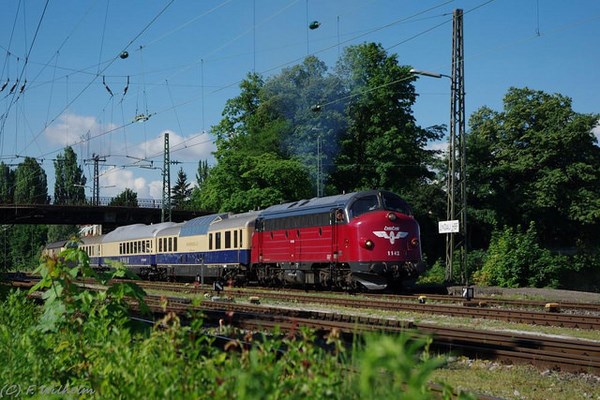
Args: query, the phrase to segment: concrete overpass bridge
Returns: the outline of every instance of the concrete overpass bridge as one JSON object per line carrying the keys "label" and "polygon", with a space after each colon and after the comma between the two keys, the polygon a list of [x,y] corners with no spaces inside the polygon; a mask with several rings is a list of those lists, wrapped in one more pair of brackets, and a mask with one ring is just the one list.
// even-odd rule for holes
{"label": "concrete overpass bridge", "polygon": [[[148,224],[161,222],[161,207],[138,207],[75,205],[61,205],[39,204],[37,205],[0,205],[0,224],[4,225],[23,224],[77,225],[94,224],[101,224],[105,233],[119,226],[141,223]],[[175,222],[181,222],[210,213],[205,211],[193,211],[172,209],[171,214],[171,220]]]}

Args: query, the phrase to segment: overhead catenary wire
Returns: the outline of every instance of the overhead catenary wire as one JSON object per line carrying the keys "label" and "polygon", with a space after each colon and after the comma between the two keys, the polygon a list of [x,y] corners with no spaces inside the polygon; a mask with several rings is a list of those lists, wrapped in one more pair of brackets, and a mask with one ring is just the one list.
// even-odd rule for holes
{"label": "overhead catenary wire", "polygon": [[[171,107],[170,107],[167,109],[172,111],[175,108],[180,107],[183,105],[187,104],[192,101],[194,101],[194,99],[193,99],[189,101],[185,101],[178,104],[174,104],[173,100],[171,100]],[[167,83],[167,81],[164,82],[168,84],[166,85],[171,85],[167,87],[169,88],[174,87],[174,84],[171,82]],[[124,127],[130,125],[124,123],[121,125]],[[92,140],[96,137],[94,136],[89,139],[90,140]],[[127,135],[123,135],[125,140]],[[269,72],[271,70],[266,70],[266,72]],[[162,112],[163,112],[167,110],[162,110]],[[400,44],[402,43],[398,43],[397,45]],[[160,111],[156,112],[159,113],[160,113]]]}
{"label": "overhead catenary wire", "polygon": [[[127,43],[123,49],[123,51],[125,50],[147,30],[173,3],[176,0],[171,0],[141,29],[136,36]],[[96,81],[97,77],[97,76],[90,80],[66,106],[50,121],[49,125],[53,122],[70,106],[79,98],[83,95],[83,93]],[[98,76],[104,72],[115,61],[120,58],[118,54],[117,54],[100,70]],[[46,128],[45,126],[29,143],[23,150],[24,151],[30,146],[32,142],[36,140],[44,131]]]}

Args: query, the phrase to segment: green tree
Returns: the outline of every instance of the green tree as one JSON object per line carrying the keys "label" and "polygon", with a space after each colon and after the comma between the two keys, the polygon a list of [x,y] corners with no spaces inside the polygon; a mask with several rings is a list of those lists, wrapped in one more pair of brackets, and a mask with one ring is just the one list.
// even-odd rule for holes
{"label": "green tree", "polygon": [[14,225],[11,230],[9,247],[10,257],[10,264],[8,268],[22,270],[31,270],[36,267],[43,248],[47,242],[47,237],[48,227],[45,225]]}
{"label": "green tree", "polygon": [[[53,205],[80,205],[86,203],[85,192],[84,186],[86,182],[86,178],[83,174],[83,169],[77,164],[77,155],[69,145],[65,149],[63,154],[59,154],[54,162],[55,174],[54,197]],[[78,234],[78,229],[76,225],[52,225],[48,227],[48,241],[52,242],[64,239],[68,239]]]}
{"label": "green tree", "polygon": [[599,243],[598,226],[600,222],[600,149],[592,132],[599,119],[599,115],[577,113],[573,111],[571,99],[559,94],[549,94],[527,88],[510,88],[504,99],[504,108],[502,112],[496,112],[484,106],[470,117],[470,129],[467,145],[467,166],[471,227],[489,233],[492,227],[526,225],[531,221],[535,221],[543,246],[560,247]]}
{"label": "green tree", "polygon": [[0,162],[0,204],[13,204],[14,200],[15,175],[15,171],[11,170],[10,167],[3,162]]}
{"label": "green tree", "polygon": [[[47,241],[47,227],[43,225],[14,225],[10,232],[10,264],[9,268],[30,269],[37,265],[37,260],[41,254],[41,250]],[[16,204],[30,205],[41,204],[49,204],[49,200],[46,173],[34,158],[26,157],[17,167],[15,173],[15,186],[14,199]]]}
{"label": "green tree", "polygon": [[207,179],[211,169],[208,163],[208,159],[203,161],[201,159],[198,163],[198,166],[196,175],[197,187],[201,187],[203,183]]}
{"label": "green tree", "polygon": [[137,197],[137,193],[130,189],[131,188],[127,188],[115,197],[110,201],[109,206],[116,206],[135,207],[139,206]]}
{"label": "green tree", "polygon": [[217,211],[229,211],[242,212],[262,208],[294,199],[310,197],[311,189],[309,178],[304,166],[299,161],[291,160],[284,160],[270,153],[253,156],[245,156],[241,153],[228,154],[212,171],[199,194],[199,208]]}
{"label": "green tree", "polygon": [[[326,64],[313,56],[309,56],[299,65],[283,69],[281,73],[267,80],[261,93],[263,99],[258,110],[268,110],[264,112],[280,122],[273,127],[279,128],[278,145],[273,151],[279,150],[283,157],[300,161],[310,173],[310,182],[315,194],[318,178],[323,185],[331,184],[329,176],[339,149],[339,141],[346,128],[346,120],[344,114],[344,102],[338,100],[345,96],[344,87],[338,76],[328,74]],[[317,169],[320,161],[321,169]]]}
{"label": "green tree", "polygon": [[288,123],[272,102],[265,101],[264,82],[257,74],[251,74],[240,84],[241,92],[239,96],[227,101],[221,122],[212,129],[217,138],[216,164],[194,197],[194,207],[211,210],[244,211],[283,201],[297,199],[310,193],[310,183],[307,172],[301,162],[289,159],[281,145],[281,137],[289,127]]}
{"label": "green tree", "polygon": [[380,44],[369,43],[347,48],[337,66],[337,72],[346,87],[347,96],[346,113],[348,120],[348,128],[341,141],[341,150],[336,162],[335,184],[338,192],[362,189],[385,188],[405,195],[418,188],[433,176],[428,167],[433,160],[434,152],[426,149],[428,141],[441,138],[441,130],[438,126],[431,129],[423,129],[417,126],[411,109],[416,99],[413,82],[416,78],[410,72],[410,66],[399,66],[396,54],[388,55]]}
{"label": "green tree", "polygon": [[[3,162],[0,162],[0,204],[14,204],[14,195],[15,173],[10,167]],[[5,271],[9,269],[12,264],[11,257],[9,252],[12,232],[10,225],[0,225],[0,271]]]}
{"label": "green tree", "polygon": [[86,182],[86,178],[83,174],[83,170],[77,163],[77,156],[71,147],[65,147],[64,154],[59,154],[54,162],[55,172],[54,199],[54,204],[59,205],[76,205],[85,204],[86,200],[84,186]]}
{"label": "green tree", "polygon": [[190,184],[187,180],[187,176],[182,167],[178,170],[177,180],[175,184],[171,190],[171,200],[173,208],[183,209],[188,205],[190,197],[192,190],[189,186]]}
{"label": "green tree", "polygon": [[14,198],[15,204],[23,204],[27,205],[38,204],[49,204],[49,200],[47,182],[47,177],[45,172],[35,159],[30,157],[25,157],[24,161],[17,166],[15,173],[15,187]]}

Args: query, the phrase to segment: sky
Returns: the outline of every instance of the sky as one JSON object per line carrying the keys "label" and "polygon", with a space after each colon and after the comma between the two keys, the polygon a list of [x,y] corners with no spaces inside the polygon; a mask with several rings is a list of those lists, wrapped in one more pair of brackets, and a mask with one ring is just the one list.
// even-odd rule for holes
{"label": "sky", "polygon": [[[345,47],[370,42],[379,43],[390,55],[395,53],[401,66],[451,75],[452,15],[454,9],[463,9],[465,104],[466,117],[484,105],[501,112],[503,98],[510,87],[523,87],[570,96],[576,113],[600,113],[600,1],[590,0],[214,0],[1,0],[0,29],[0,88],[0,160],[14,167],[27,156],[36,158],[47,173],[50,196],[54,186],[54,159],[70,145],[76,152],[87,179],[86,193],[91,197],[94,154],[99,156],[100,197],[113,197],[128,187],[138,193],[138,199],[162,198],[164,133],[169,133],[172,186],[181,167],[194,183],[199,160],[213,161],[214,139],[209,130],[220,121],[226,101],[239,95],[239,84],[249,73],[256,72],[267,78],[299,63],[311,53],[325,62],[331,72]],[[418,97],[413,109],[417,123],[423,127],[448,123],[450,112],[450,81],[422,76],[415,84]],[[429,143],[432,148],[445,146],[445,142]],[[313,21],[319,21],[318,29],[308,28]],[[600,138],[600,127],[594,133]]]}

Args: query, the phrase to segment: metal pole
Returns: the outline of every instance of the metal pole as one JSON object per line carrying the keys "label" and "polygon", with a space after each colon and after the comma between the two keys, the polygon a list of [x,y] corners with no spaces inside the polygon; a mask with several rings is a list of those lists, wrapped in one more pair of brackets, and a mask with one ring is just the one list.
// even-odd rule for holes
{"label": "metal pole", "polygon": [[460,253],[461,279],[463,283],[468,283],[467,264],[467,230],[466,187],[466,151],[465,118],[464,65],[463,36],[463,9],[455,9],[453,15],[452,67],[451,113],[450,138],[448,161],[448,193],[447,216],[450,221],[456,219],[456,204],[460,208],[459,212],[460,240],[455,246],[453,233],[448,234],[446,250],[446,280],[451,282],[453,274],[453,253],[456,248]]}
{"label": "metal pole", "polygon": [[165,131],[164,138],[164,154],[163,177],[163,184],[162,203],[161,218],[161,222],[170,221],[172,220],[171,208],[170,181],[170,164],[169,133]]}
{"label": "metal pole", "polygon": [[204,259],[205,258],[201,257],[201,285],[204,286]]}

